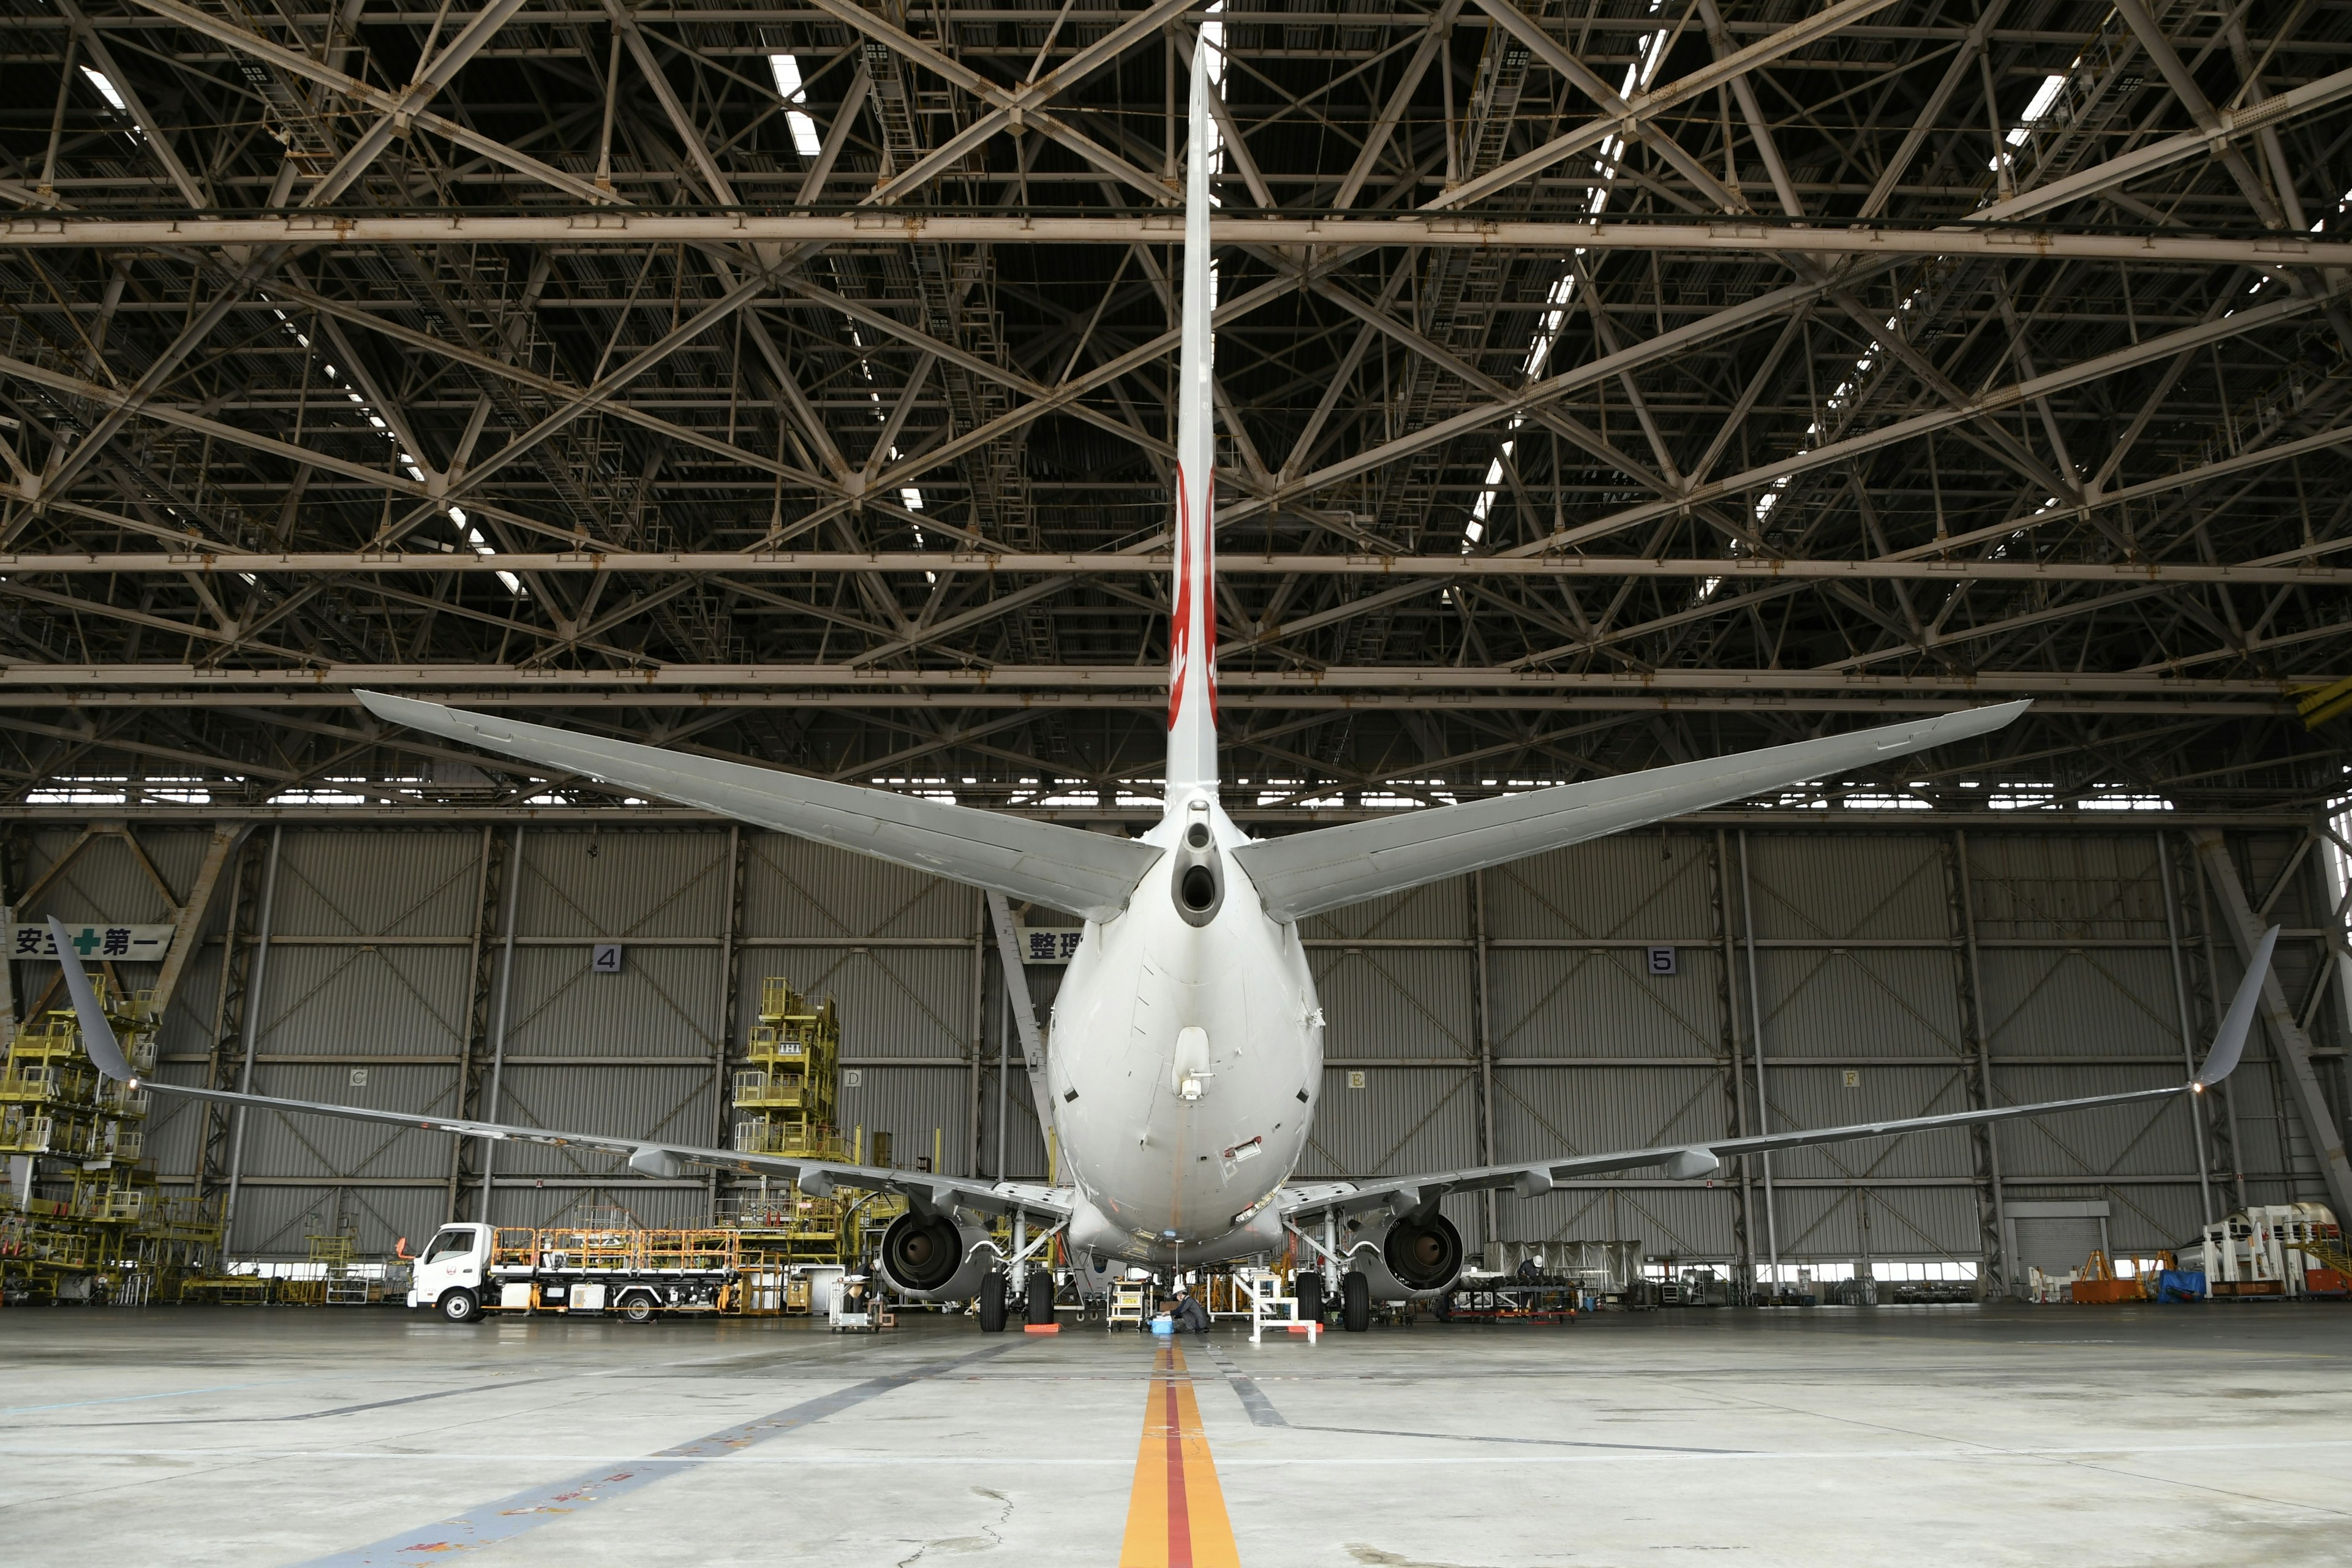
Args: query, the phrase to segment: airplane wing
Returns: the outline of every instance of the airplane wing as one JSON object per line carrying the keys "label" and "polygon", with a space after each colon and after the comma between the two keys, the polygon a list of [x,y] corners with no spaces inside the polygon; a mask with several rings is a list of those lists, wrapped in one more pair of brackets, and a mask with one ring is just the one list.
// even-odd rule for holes
{"label": "airplane wing", "polygon": [[2032,703],[2019,701],[1708,760],[1323,828],[1245,845],[1231,852],[1255,885],[1267,913],[1289,921],[1756,795],[1761,792],[1998,730],[2020,717]]}
{"label": "airplane wing", "polygon": [[897,1193],[925,1208],[961,1207],[992,1215],[1021,1210],[1066,1219],[1073,1208],[1062,1190],[1014,1183],[992,1183],[931,1173],[866,1167],[782,1154],[754,1154],[656,1140],[593,1134],[177,1085],[151,1079],[132,1079],[138,1088],[154,1092],[284,1113],[323,1116],[495,1140],[593,1150],[625,1156],[630,1168],[648,1176],[668,1180],[690,1165],[792,1181],[810,1195],[824,1196],[838,1187]]}
{"label": "airplane wing", "polygon": [[[654,1178],[675,1178],[687,1164],[794,1181],[803,1192],[823,1197],[837,1187],[899,1193],[919,1208],[942,1209],[959,1206],[984,1213],[1027,1212],[1067,1219],[1073,1207],[1065,1190],[1013,1183],[991,1183],[925,1173],[887,1170],[781,1154],[753,1154],[660,1140],[594,1134],[200,1088],[140,1079],[131,1074],[105,1014],[79,963],[67,962],[61,966],[87,1052],[104,1076],[150,1091],[255,1110],[331,1117],[462,1136],[593,1150],[623,1156],[631,1168]],[[59,953],[70,953],[67,931],[51,919]]]}
{"label": "airplane wing", "polygon": [[1539,1196],[1562,1182],[1629,1171],[1660,1169],[1671,1179],[1696,1180],[1716,1176],[1726,1163],[1738,1156],[2052,1115],[2077,1110],[2202,1094],[2231,1073],[2242,1053],[2280,928],[2273,927],[2262,939],[2200,1071],[2186,1083],[2142,1090],[1822,1129],[1677,1143],[1524,1163],[1470,1168],[1372,1181],[1307,1183],[1284,1188],[1275,1201],[1285,1220],[1329,1211],[1347,1215],[1384,1208],[1400,1216],[1425,1218],[1449,1192],[1512,1188],[1523,1198]]}
{"label": "airplane wing", "polygon": [[1139,879],[1165,851],[1137,840],[629,742],[606,740],[371,691],[354,693],[377,717],[432,734],[662,797],[1100,921],[1120,913]]}

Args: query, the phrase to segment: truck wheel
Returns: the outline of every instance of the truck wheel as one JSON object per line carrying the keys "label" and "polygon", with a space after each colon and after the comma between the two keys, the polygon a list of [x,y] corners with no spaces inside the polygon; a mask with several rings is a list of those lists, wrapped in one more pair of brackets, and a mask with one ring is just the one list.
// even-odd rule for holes
{"label": "truck wheel", "polygon": [[439,1300],[438,1309],[446,1321],[455,1323],[463,1323],[474,1321],[481,1314],[478,1299],[473,1290],[461,1288],[446,1291]]}
{"label": "truck wheel", "polygon": [[655,1305],[653,1298],[641,1292],[631,1296],[622,1305],[622,1313],[628,1321],[638,1323],[648,1322],[654,1314]]}
{"label": "truck wheel", "polygon": [[1342,1325],[1346,1331],[1354,1333],[1366,1331],[1370,1327],[1371,1307],[1368,1278],[1360,1271],[1350,1271],[1343,1277],[1341,1283]]}
{"label": "truck wheel", "polygon": [[982,1279],[978,1297],[980,1327],[983,1332],[996,1333],[1003,1331],[1006,1321],[1006,1278],[1002,1272],[992,1271]]}
{"label": "truck wheel", "polygon": [[1325,1315],[1324,1279],[1319,1272],[1303,1271],[1295,1276],[1293,1285],[1297,1304],[1297,1318],[1299,1322],[1320,1322]]}
{"label": "truck wheel", "polygon": [[1055,1322],[1055,1285],[1051,1270],[1044,1268],[1032,1268],[1026,1281],[1026,1323],[1033,1325],[1047,1325]]}

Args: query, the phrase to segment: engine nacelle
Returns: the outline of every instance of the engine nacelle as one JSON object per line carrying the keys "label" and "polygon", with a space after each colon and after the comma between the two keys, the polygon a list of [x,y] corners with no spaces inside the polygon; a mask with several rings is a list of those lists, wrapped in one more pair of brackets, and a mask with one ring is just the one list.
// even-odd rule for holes
{"label": "engine nacelle", "polygon": [[1465,1255],[1458,1230],[1441,1214],[1433,1214],[1425,1224],[1399,1218],[1381,1230],[1360,1236],[1347,1252],[1348,1267],[1366,1274],[1373,1300],[1388,1301],[1431,1299],[1448,1290],[1462,1272]]}
{"label": "engine nacelle", "polygon": [[1000,1251],[984,1229],[940,1212],[929,1216],[910,1212],[897,1218],[885,1232],[877,1260],[878,1270],[888,1288],[897,1293],[919,1300],[963,1300],[976,1295],[985,1276],[1002,1263]]}

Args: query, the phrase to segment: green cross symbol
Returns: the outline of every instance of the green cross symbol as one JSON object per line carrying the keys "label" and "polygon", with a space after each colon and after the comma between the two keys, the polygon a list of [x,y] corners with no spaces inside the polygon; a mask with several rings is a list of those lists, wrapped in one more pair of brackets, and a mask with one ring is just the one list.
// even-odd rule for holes
{"label": "green cross symbol", "polygon": [[71,940],[71,944],[80,955],[86,958],[100,945],[100,939],[92,928],[84,928],[80,934]]}

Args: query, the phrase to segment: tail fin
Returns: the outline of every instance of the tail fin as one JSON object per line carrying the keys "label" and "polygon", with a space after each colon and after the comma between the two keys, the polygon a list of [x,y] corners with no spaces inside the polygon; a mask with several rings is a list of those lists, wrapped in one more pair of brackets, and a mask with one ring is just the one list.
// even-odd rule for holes
{"label": "tail fin", "polygon": [[1214,552],[1213,549],[1213,289],[1210,251],[1209,166],[1215,148],[1208,70],[1213,47],[1205,36],[1194,47],[1191,73],[1185,252],[1181,296],[1181,347],[1179,371],[1176,507],[1167,784],[1170,808],[1195,788],[1214,791],[1217,783]]}

